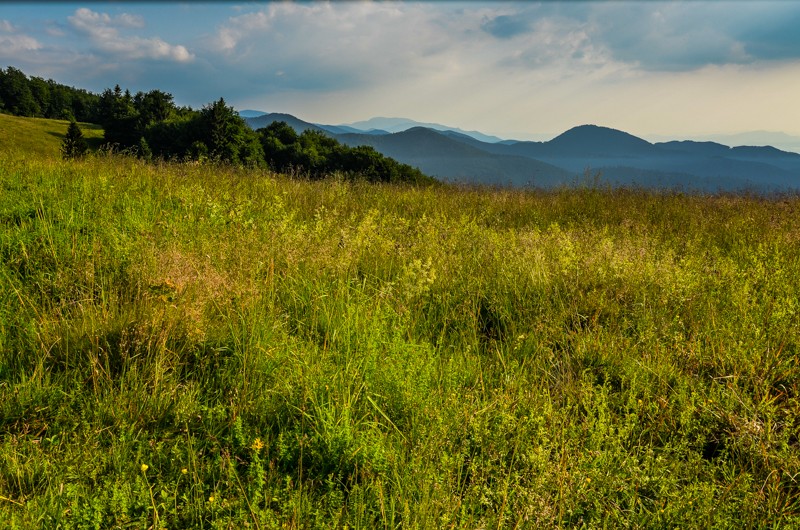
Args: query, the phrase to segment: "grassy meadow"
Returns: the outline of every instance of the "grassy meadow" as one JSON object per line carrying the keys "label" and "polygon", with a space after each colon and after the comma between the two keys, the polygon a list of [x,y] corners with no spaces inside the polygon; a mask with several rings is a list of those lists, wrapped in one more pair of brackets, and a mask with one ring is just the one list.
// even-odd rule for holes
{"label": "grassy meadow", "polygon": [[68,163],[55,156],[2,149],[0,163],[0,528],[123,528],[800,528],[800,198],[696,195],[588,188],[548,191],[372,185],[333,178],[319,183],[213,165],[149,164],[122,156],[98,156]]}
{"label": "grassy meadow", "polygon": [[[70,122],[65,120],[57,120],[21,117],[0,113],[0,152],[18,157],[59,158],[61,153],[60,148]],[[103,130],[99,125],[84,123],[78,123],[90,148],[97,150],[103,142]]]}

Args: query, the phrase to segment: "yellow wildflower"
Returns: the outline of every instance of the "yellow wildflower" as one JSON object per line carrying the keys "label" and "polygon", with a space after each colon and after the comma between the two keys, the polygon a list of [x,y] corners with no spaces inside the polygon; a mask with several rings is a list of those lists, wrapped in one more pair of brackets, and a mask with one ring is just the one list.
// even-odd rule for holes
{"label": "yellow wildflower", "polygon": [[146,464],[141,464],[141,466],[140,468],[143,473],[147,471],[149,468],[150,467]]}

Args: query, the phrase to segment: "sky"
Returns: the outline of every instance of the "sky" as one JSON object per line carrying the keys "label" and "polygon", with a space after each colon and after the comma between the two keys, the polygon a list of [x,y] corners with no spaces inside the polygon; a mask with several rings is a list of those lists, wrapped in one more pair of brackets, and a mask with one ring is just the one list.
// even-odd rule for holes
{"label": "sky", "polygon": [[644,138],[687,138],[770,130],[800,137],[800,1],[566,2],[470,2],[347,1],[343,2],[100,2],[0,3],[0,67],[13,66],[26,73],[98,92],[118,84],[134,92],[158,88],[172,93],[177,104],[198,108],[221,97],[236,108],[290,113],[306,121],[327,124],[351,123],[377,116],[402,117],[517,139],[548,139],[578,124],[596,124],[619,129]]}

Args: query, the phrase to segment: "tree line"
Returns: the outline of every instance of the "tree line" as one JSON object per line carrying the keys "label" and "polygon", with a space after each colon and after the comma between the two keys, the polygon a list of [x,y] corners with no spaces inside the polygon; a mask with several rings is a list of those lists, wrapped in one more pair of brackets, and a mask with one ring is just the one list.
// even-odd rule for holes
{"label": "tree line", "polygon": [[70,120],[97,123],[97,107],[99,96],[85,90],[71,87],[38,77],[28,77],[22,71],[10,66],[4,70],[0,68],[0,111],[19,116]]}
{"label": "tree line", "polygon": [[[159,90],[133,93],[118,86],[106,89],[99,95],[35,77],[28,77],[18,69],[9,66],[6,70],[0,69],[0,111],[21,116],[51,118],[95,123],[103,126],[106,147],[149,159],[212,161],[255,167],[270,167],[276,171],[318,179],[336,173],[371,181],[429,183],[434,181],[417,169],[389,158],[366,146],[349,147],[320,132],[308,131],[298,134],[283,121],[255,131],[222,98],[199,109],[176,106],[172,94]],[[74,142],[79,131],[72,129],[66,141]],[[74,151],[71,143],[65,153]]]}

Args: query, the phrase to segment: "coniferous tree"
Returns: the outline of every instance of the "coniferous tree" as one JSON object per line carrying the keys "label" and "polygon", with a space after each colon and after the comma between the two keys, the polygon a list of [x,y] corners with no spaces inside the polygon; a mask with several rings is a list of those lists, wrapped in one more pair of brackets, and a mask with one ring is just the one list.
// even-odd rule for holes
{"label": "coniferous tree", "polygon": [[140,137],[138,148],[138,154],[142,159],[147,160],[151,160],[153,155],[148,143],[145,137]]}
{"label": "coniferous tree", "polygon": [[222,97],[220,99],[204,107],[200,112],[197,123],[200,134],[199,140],[207,146],[209,159],[236,164],[259,165],[264,162],[264,155],[257,135],[236,112],[233,108],[227,105]]}
{"label": "coniferous tree", "polygon": [[62,143],[61,148],[62,155],[64,159],[70,159],[82,157],[88,151],[88,146],[80,128],[75,121],[71,121],[65,137]]}

